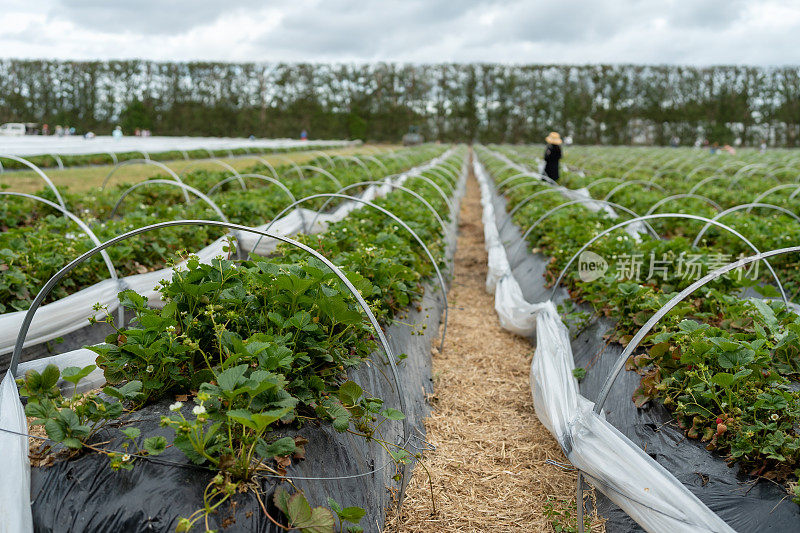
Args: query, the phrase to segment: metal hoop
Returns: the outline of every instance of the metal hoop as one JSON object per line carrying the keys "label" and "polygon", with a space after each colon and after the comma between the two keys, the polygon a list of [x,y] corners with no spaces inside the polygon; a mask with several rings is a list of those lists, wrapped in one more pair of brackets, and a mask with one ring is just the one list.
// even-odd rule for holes
{"label": "metal hoop", "polygon": [[64,170],[64,165],[62,160],[59,156],[58,154],[46,154],[51,156],[56,162],[59,170]]}
{"label": "metal hoop", "polygon": [[447,206],[450,214],[452,216],[454,212],[454,207],[449,198],[439,186],[430,178],[421,173],[413,176],[408,176],[408,180],[415,179],[420,179],[431,185],[438,193],[442,198]]}
{"label": "metal hoop", "polygon": [[519,176],[527,175],[531,176],[555,186],[559,186],[555,180],[544,174],[540,173],[532,172],[523,166],[514,163],[509,160],[503,156],[494,151],[490,150],[489,153],[499,161],[504,164],[504,168],[511,168],[520,172],[517,176],[513,176],[496,185],[498,192],[503,184]]}
{"label": "metal hoop", "polygon": [[[528,203],[532,200],[540,195],[552,192],[559,193],[562,192],[555,188],[547,188],[535,192],[522,200],[509,211],[506,219],[502,223],[498,231],[502,231],[508,222],[519,209]],[[508,190],[504,193],[504,194],[508,194]]]}
{"label": "metal hoop", "polygon": [[311,170],[323,175],[327,177],[336,184],[337,187],[341,189],[342,185],[340,181],[328,171],[317,166],[309,165],[305,165],[301,167],[300,166],[300,170]]}
{"label": "metal hoop", "polygon": [[632,181],[627,181],[616,186],[602,199],[607,202],[615,193],[624,188],[634,184],[645,185],[651,188],[654,188],[658,190],[663,194],[668,194],[668,191],[661,186],[648,181],[640,180],[630,180]]}
{"label": "metal hoop", "polygon": [[[332,158],[332,162],[338,159],[344,161],[351,161],[362,168],[366,172],[371,179],[373,174],[370,171],[368,166],[360,159],[354,156],[337,155]],[[333,166],[335,167],[335,162]]]}
{"label": "metal hoop", "polygon": [[325,159],[326,163],[327,164],[331,164],[332,160],[330,156],[324,152],[320,150],[312,150],[309,154],[315,155],[324,159]]}
{"label": "metal hoop", "polygon": [[457,180],[461,170],[454,170],[453,166],[449,163],[448,159],[443,159],[435,168],[445,176],[448,181],[452,180],[454,184]]}
{"label": "metal hoop", "polygon": [[182,183],[169,180],[154,179],[140,182],[132,186],[122,193],[122,194],[115,204],[111,212],[106,220],[113,218],[122,202],[127,196],[137,188],[151,184],[161,184],[175,186],[182,188],[185,194],[189,192],[193,193],[209,205],[224,222],[229,222],[227,218],[215,203],[207,196],[197,189]]}
{"label": "metal hoop", "polygon": [[231,176],[214,185],[206,194],[209,196],[213,194],[217,189],[226,183],[235,179],[242,179],[246,178],[259,179],[277,185],[290,197],[291,201],[295,201],[296,199],[290,190],[281,182],[277,179],[259,174],[242,174],[238,176]]}
{"label": "metal hoop", "polygon": [[[676,213],[669,213],[665,214],[653,214],[631,219],[615,225],[603,231],[585,243],[576,254],[575,253],[561,272],[554,285],[551,294],[551,299],[554,297],[555,293],[567,270],[578,256],[592,244],[604,236],[620,228],[636,222],[665,218],[674,218],[698,220],[717,226],[728,231],[737,237],[750,247],[756,253],[760,253],[757,247],[740,233],[729,226],[708,218],[696,215]],[[788,307],[788,300],[781,281],[769,263],[765,260],[766,265],[773,277],[781,293],[782,298]]]}
{"label": "metal hoop", "polygon": [[[438,212],[428,201],[419,194],[412,190],[401,185],[394,184],[390,181],[377,181],[371,180],[356,183],[345,186],[337,191],[336,194],[341,194],[352,188],[364,185],[389,186],[393,188],[410,194],[422,202],[425,206],[433,215],[441,227],[443,236],[447,234],[446,226]],[[332,199],[329,197],[317,211],[310,225],[313,228],[320,214],[328,206]]]}
{"label": "metal hoop", "polygon": [[645,160],[644,158],[640,158],[635,165],[632,166],[625,172],[619,177],[620,181],[626,181],[626,178],[632,173],[640,168],[643,164]]}
{"label": "metal hoop", "polygon": [[[178,183],[183,184],[183,182],[179,175],[166,165],[158,161],[154,161],[147,159],[131,159],[120,162],[113,168],[106,177],[100,187],[101,192],[105,187],[109,180],[116,171],[122,167],[137,164],[151,165],[165,171]],[[188,204],[190,200],[188,194],[184,188],[183,192],[185,200]]]}
{"label": "metal hoop", "polygon": [[608,182],[610,181],[620,183],[626,181],[620,178],[606,177],[595,180],[590,183],[586,185],[586,189],[589,190],[593,187],[602,183]]}
{"label": "metal hoop", "polygon": [[57,188],[50,179],[38,166],[23,158],[17,156],[5,154],[0,154],[0,159],[9,159],[21,163],[30,168],[40,177],[45,181],[47,185],[53,192],[60,206],[66,211],[66,205]]}
{"label": "metal hoop", "polygon": [[701,170],[718,168],[708,162],[703,162],[696,166],[687,174],[683,177],[683,181],[689,181],[695,174]]}
{"label": "metal hoop", "polygon": [[420,174],[430,173],[439,178],[447,185],[451,193],[454,194],[455,190],[455,184],[451,180],[449,176],[443,171],[441,171],[434,167],[430,167],[420,172]]}
{"label": "metal hoop", "polygon": [[512,185],[512,186],[506,189],[503,193],[504,196],[508,196],[511,192],[522,187],[529,186],[546,187],[545,191],[546,190],[551,190],[555,191],[560,190],[556,187],[554,187],[548,183],[536,181],[529,181]]}
{"label": "metal hoop", "polygon": [[[635,220],[642,217],[628,208],[619,204],[602,200],[597,200],[590,198],[573,200],[558,205],[541,216],[525,231],[520,239],[516,244],[512,254],[510,255],[515,256],[519,248],[523,243],[529,234],[542,222],[547,218],[562,208],[578,204],[595,203],[600,203],[606,206],[620,209],[627,213],[635,217],[628,221]],[[654,238],[659,239],[661,238],[649,224],[645,222],[645,226]]]}
{"label": "metal hoop", "polygon": [[766,169],[770,168],[765,164],[761,163],[756,163],[752,164],[746,165],[737,170],[732,177],[736,179],[738,175],[744,171],[749,170],[751,170],[757,168],[762,168]]}
{"label": "metal hoop", "polygon": [[390,171],[388,169],[379,159],[372,155],[361,155],[356,157],[359,159],[365,159],[369,161],[373,162],[380,167],[381,167],[384,172],[387,173]]}
{"label": "metal hoop", "polygon": [[721,206],[707,197],[699,195],[687,193],[682,193],[669,196],[661,199],[654,203],[644,215],[648,215],[653,213],[662,205],[668,202],[676,199],[687,198],[697,199],[705,202],[717,210],[718,212],[722,210]]}
{"label": "metal hoop", "polygon": [[[752,208],[755,207],[766,208],[776,210],[793,218],[800,223],[800,216],[785,208],[773,204],[755,203],[748,203],[732,207],[715,215],[712,220],[717,220],[730,213],[738,211],[747,208],[749,213]],[[692,246],[697,246],[700,240],[709,227],[707,223],[698,234],[692,244]]]}
{"label": "metal hoop", "polygon": [[773,179],[776,183],[781,183],[781,180],[774,174],[788,169],[798,171],[792,167],[791,167],[784,166],[784,167],[769,171],[768,173],[764,175],[762,179],[766,179],[769,178]]}
{"label": "metal hoop", "polygon": [[250,158],[260,162],[262,164],[270,171],[272,175],[275,179],[279,179],[279,176],[275,169],[267,160],[263,158],[258,156],[252,155]]}
{"label": "metal hoop", "polygon": [[530,181],[541,181],[541,179],[535,174],[528,172],[520,172],[512,176],[501,181],[500,183],[496,184],[496,188],[498,192],[501,192],[502,187],[507,184],[518,179],[523,178],[534,178]]}
{"label": "metal hoop", "polygon": [[215,158],[199,163],[193,163],[185,167],[181,172],[181,176],[185,176],[190,170],[197,167],[202,164],[213,163],[218,165],[231,172],[232,172],[234,178],[238,178],[238,180],[241,186],[242,190],[247,190],[245,182],[241,179],[240,174],[233,166],[228,163]]}
{"label": "metal hoop", "polygon": [[[274,223],[290,210],[302,203],[317,198],[340,198],[364,204],[377,210],[389,217],[402,226],[405,230],[409,232],[416,241],[423,249],[435,271],[441,288],[444,301],[445,313],[444,326],[439,350],[443,353],[444,342],[446,333],[448,318],[448,309],[447,288],[443,277],[436,261],[425,243],[414,230],[409,227],[402,219],[390,211],[372,202],[357,197],[335,193],[321,193],[308,196],[300,199],[283,209],[266,227],[264,231],[268,231]],[[260,236],[249,253],[254,253],[262,238]]]}
{"label": "metal hoop", "polygon": [[[55,203],[41,197],[25,193],[6,191],[0,191],[0,195],[7,196],[14,196],[27,198],[47,205],[57,210],[79,226],[80,228],[96,246],[101,244],[101,241],[86,223],[70,211]],[[111,279],[118,280],[118,276],[112,261],[104,250],[101,255],[109,272]]]}
{"label": "metal hoop", "polygon": [[278,158],[288,161],[289,166],[291,166],[294,171],[298,173],[301,179],[305,179],[305,176],[300,166],[298,166],[296,162],[286,156],[282,154],[273,154]]}
{"label": "metal hoop", "polygon": [[444,160],[439,164],[442,166],[452,171],[452,177],[455,179],[457,175],[461,172],[461,169],[459,169],[452,164],[447,161],[448,160]]}
{"label": "metal hoop", "polygon": [[753,199],[753,203],[756,203],[773,192],[785,189],[794,187],[796,189],[791,196],[790,194],[790,200],[800,189],[800,184],[783,184],[777,185],[760,194],[755,198]]}
{"label": "metal hoop", "polygon": [[698,182],[694,185],[692,187],[688,192],[688,194],[692,194],[703,185],[706,183],[713,181],[725,179],[729,179],[731,178],[725,175],[715,174],[704,178]]}

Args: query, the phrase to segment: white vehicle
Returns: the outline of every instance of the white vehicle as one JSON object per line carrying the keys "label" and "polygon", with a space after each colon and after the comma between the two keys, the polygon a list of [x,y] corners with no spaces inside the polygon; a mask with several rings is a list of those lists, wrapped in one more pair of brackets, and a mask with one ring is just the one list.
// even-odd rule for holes
{"label": "white vehicle", "polygon": [[26,128],[25,124],[21,123],[7,123],[0,125],[0,136],[24,136],[26,133]]}

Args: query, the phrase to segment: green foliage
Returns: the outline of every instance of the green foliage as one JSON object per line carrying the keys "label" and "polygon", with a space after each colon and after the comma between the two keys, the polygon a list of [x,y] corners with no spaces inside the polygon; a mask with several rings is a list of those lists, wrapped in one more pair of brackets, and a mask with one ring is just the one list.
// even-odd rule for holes
{"label": "green foliage", "polygon": [[[734,271],[706,285],[669,312],[645,339],[627,367],[643,375],[632,400],[640,407],[657,398],[672,411],[689,438],[694,438],[759,474],[768,471],[779,480],[789,479],[800,460],[800,437],[793,422],[800,413],[800,396],[796,386],[800,370],[800,318],[778,301],[741,298],[742,292],[751,288],[762,294],[776,296],[771,275],[751,269]],[[659,240],[641,234],[639,242],[620,231],[595,242],[590,249],[608,261],[609,269],[602,278],[587,282],[581,280],[573,264],[564,281],[574,301],[591,305],[597,314],[615,319],[616,324],[608,339],[625,345],[656,311],[693,281],[742,254],[750,255],[753,250],[726,232],[711,227],[696,249],[691,243],[699,228],[697,222],[668,219],[650,221],[670,238]],[[539,251],[553,258],[546,274],[552,282],[581,245],[617,221],[577,206],[559,211],[529,234]],[[599,175],[615,179],[592,187],[592,196],[602,198],[620,184],[619,179],[649,179],[659,171],[658,184],[673,192],[685,192],[689,187],[686,172],[660,173],[661,165],[642,157],[634,167],[615,167],[595,157],[583,157],[577,148],[578,164],[588,167],[583,176],[568,171],[569,187],[593,186]],[[762,249],[781,248],[800,238],[800,225],[780,215],[740,211],[725,219]],[[631,186],[617,190],[612,199],[638,212],[645,212],[665,194],[648,188]],[[564,200],[556,194],[543,194],[517,211],[514,219],[522,228]],[[702,192],[726,207],[742,203],[742,191],[730,189],[726,180],[709,181]],[[770,261],[791,291],[799,282],[797,257],[785,256]],[[663,209],[712,216],[714,211],[705,203],[688,199]],[[776,184],[767,176],[752,176],[740,183],[754,196]],[[487,153],[478,149],[497,182],[514,174]],[[508,193],[509,210],[542,185],[532,184]],[[619,258],[637,255],[642,258],[641,272],[622,272]],[[695,182],[718,173],[732,178],[739,167],[723,170],[699,167]],[[650,272],[650,256],[671,266],[670,270]],[[501,149],[510,159],[526,160],[513,150]],[[568,321],[572,318],[572,307],[561,307]]]}
{"label": "green foliage", "polygon": [[328,504],[331,509],[338,516],[340,523],[340,529],[344,531],[344,523],[347,522],[354,524],[347,527],[347,531],[350,533],[360,533],[364,530],[358,524],[365,514],[365,510],[363,508],[353,506],[344,508],[333,499],[329,497],[328,500]]}
{"label": "green foliage", "polygon": [[279,486],[272,497],[275,505],[288,519],[289,529],[297,529],[304,533],[333,533],[335,529],[335,521],[333,513],[328,509],[321,507],[312,508],[303,494],[299,492],[289,495],[287,490]]}
{"label": "green foliage", "polygon": [[[27,371],[23,379],[17,380],[20,387],[20,394],[28,399],[25,408],[26,415],[33,418],[32,425],[43,425],[50,441],[75,450],[81,450],[88,440],[111,421],[116,420],[123,412],[123,402],[129,404],[139,399],[141,395],[141,381],[131,381],[121,388],[106,387],[104,391],[109,396],[113,397],[113,401],[105,400],[96,393],[80,394],[76,392],[66,399],[58,386],[59,379],[72,383],[76,391],[80,381],[91,373],[96,368],[93,364],[83,368],[71,367],[60,370],[57,366],[50,364],[40,373],[34,370]],[[138,430],[131,428],[128,436],[132,438],[138,437]]]}
{"label": "green foliage", "polygon": [[[544,508],[543,513],[548,519],[549,524],[555,533],[578,533],[577,505],[575,500],[570,501],[566,501],[548,498]],[[591,531],[591,522],[590,517],[584,514],[584,531]]]}

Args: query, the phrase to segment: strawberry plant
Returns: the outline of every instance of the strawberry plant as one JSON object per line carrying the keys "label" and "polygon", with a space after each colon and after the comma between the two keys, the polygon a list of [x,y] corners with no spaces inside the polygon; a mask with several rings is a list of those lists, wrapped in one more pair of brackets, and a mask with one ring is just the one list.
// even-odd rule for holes
{"label": "strawberry plant", "polygon": [[[80,394],[74,392],[70,397],[64,397],[57,385],[59,379],[73,384],[75,392],[79,382],[95,369],[95,364],[83,368],[69,367],[60,370],[51,363],[40,373],[34,370],[27,372],[23,379],[18,380],[21,395],[27,397],[25,412],[32,420],[32,425],[43,425],[51,444],[38,452],[44,455],[54,445],[62,445],[67,449],[80,450],[86,447],[108,455],[112,469],[132,469],[132,458],[131,454],[108,451],[88,443],[98,432],[110,423],[119,419],[125,409],[124,404],[132,405],[141,398],[142,383],[136,380],[130,381],[119,387],[107,386],[102,389],[103,396],[95,392]],[[160,436],[146,438],[140,448],[137,439],[140,434],[138,428],[128,428],[121,431],[133,442],[137,456],[152,456],[160,454],[166,447],[166,440]]]}

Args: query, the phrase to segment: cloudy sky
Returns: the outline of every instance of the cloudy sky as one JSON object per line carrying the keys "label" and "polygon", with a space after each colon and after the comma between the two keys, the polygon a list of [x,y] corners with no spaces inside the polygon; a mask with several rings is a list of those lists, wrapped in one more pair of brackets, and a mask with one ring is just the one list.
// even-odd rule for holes
{"label": "cloudy sky", "polygon": [[800,64],[800,0],[413,0],[111,0],[0,0],[0,57],[86,59],[133,58],[169,60],[357,62],[389,61],[406,62],[604,63],[733,64],[774,65]]}

